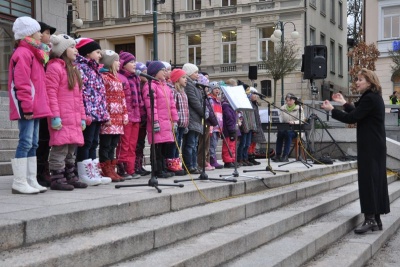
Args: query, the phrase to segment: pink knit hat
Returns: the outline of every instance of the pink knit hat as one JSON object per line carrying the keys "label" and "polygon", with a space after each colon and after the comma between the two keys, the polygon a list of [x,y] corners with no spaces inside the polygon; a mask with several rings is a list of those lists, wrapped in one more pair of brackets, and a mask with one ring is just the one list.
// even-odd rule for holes
{"label": "pink knit hat", "polygon": [[75,40],[77,41],[76,47],[77,48],[80,55],[84,57],[92,52],[96,50],[101,50],[101,48],[99,44],[92,39],[88,38],[79,38]]}
{"label": "pink knit hat", "polygon": [[180,69],[175,69],[171,72],[170,77],[171,81],[174,83],[176,83],[182,76],[186,75],[186,72],[184,70]]}

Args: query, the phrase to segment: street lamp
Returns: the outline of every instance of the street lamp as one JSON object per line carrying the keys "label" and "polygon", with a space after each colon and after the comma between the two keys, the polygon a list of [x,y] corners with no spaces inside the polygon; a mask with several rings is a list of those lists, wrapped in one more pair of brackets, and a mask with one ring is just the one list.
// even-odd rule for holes
{"label": "street lamp", "polygon": [[157,5],[160,4],[164,4],[165,2],[165,0],[161,0],[157,1],[158,0],[153,0],[153,59],[154,61],[158,60],[158,45],[157,20]]}
{"label": "street lamp", "polygon": [[[296,31],[296,27],[294,23],[289,21],[290,22],[286,22],[278,21],[275,25],[275,30],[271,36],[271,40],[276,43],[280,41],[283,48],[284,44],[284,28],[287,23],[292,24],[294,28],[293,32],[291,34],[292,39],[297,39],[299,36],[299,32]],[[285,104],[284,103],[284,78],[282,74],[281,81],[281,105]]]}
{"label": "street lamp", "polygon": [[[74,25],[79,28],[82,27],[83,23],[82,19],[80,19],[79,12],[75,9],[72,8],[72,5],[70,5],[68,6],[67,21],[67,35],[70,35],[71,31],[71,29],[72,13],[75,12],[77,13],[77,17],[73,22]],[[75,33],[74,36],[75,34],[74,38],[78,38]]]}

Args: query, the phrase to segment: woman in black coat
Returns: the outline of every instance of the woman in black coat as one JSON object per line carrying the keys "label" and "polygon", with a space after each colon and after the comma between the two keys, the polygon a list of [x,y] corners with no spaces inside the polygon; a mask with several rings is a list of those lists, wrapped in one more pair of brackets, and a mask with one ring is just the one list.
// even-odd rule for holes
{"label": "woman in black coat", "polygon": [[386,214],[390,212],[386,169],[386,137],[384,121],[385,115],[385,109],[382,97],[382,90],[378,78],[374,72],[363,68],[358,74],[358,79],[356,82],[357,92],[362,94],[359,100],[352,105],[346,103],[342,95],[339,93],[332,96],[333,100],[342,104],[345,112],[333,108],[328,100],[324,101],[321,107],[327,111],[332,111],[332,118],[348,124],[357,123],[357,149],[358,171],[358,180],[361,211],[365,217],[364,223],[359,227],[355,229],[355,234],[361,234],[371,230],[373,231],[382,229],[382,223],[380,218],[380,214]]}

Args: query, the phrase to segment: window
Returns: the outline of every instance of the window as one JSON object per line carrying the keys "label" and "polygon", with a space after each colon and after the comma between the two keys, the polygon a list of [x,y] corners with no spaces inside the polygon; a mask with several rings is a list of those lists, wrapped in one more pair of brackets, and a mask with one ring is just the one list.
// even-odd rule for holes
{"label": "window", "polygon": [[274,28],[270,27],[266,28],[263,28],[259,29],[259,47],[258,60],[264,60],[268,58],[268,55],[269,51],[273,51],[274,49],[274,43],[270,40],[270,36],[273,34]]}
{"label": "window", "polygon": [[33,17],[33,2],[35,1],[17,0],[2,0],[4,1],[0,1],[0,12],[5,14],[15,16],[13,17],[28,16]]}
{"label": "window", "polygon": [[325,15],[326,13],[326,0],[320,0],[321,2],[321,13]]}
{"label": "window", "polygon": [[152,14],[153,8],[153,0],[145,0],[145,14]]}
{"label": "window", "polygon": [[316,33],[315,28],[311,27],[310,28],[310,45],[315,45],[316,43]]}
{"label": "window", "polygon": [[392,7],[388,7],[382,8],[383,14],[383,38],[385,39],[398,38],[400,37],[400,6],[390,6]]}
{"label": "window", "polygon": [[118,0],[117,5],[118,3],[118,18],[122,18],[129,17],[130,13],[130,5],[129,0]]}
{"label": "window", "polygon": [[334,23],[335,23],[335,4],[336,0],[330,0],[330,21]]}
{"label": "window", "polygon": [[339,44],[338,51],[338,75],[342,77],[343,77],[343,47],[340,45]]}
{"label": "window", "polygon": [[222,0],[222,6],[233,6],[237,4],[237,0]]}
{"label": "window", "polygon": [[237,34],[236,30],[230,30],[232,31],[227,31],[221,32],[222,53],[222,62],[223,64],[236,63],[236,50]]}
{"label": "window", "polygon": [[338,27],[341,29],[343,29],[343,4],[340,0],[339,4],[339,8],[338,13],[339,11],[338,17],[339,15],[338,21],[339,19],[338,23]]}
{"label": "window", "polygon": [[91,17],[89,18],[93,21],[98,20],[102,20],[103,18],[103,1],[95,0],[89,0],[89,5],[90,15]]}
{"label": "window", "polygon": [[331,73],[335,73],[335,41],[331,40],[330,43],[330,71]]}
{"label": "window", "polygon": [[320,33],[320,45],[326,45],[325,33],[324,35],[324,33]]}
{"label": "window", "polygon": [[201,35],[199,34],[195,34],[193,35],[188,35],[188,62],[197,65],[201,65]]}
{"label": "window", "polygon": [[187,9],[188,11],[193,10],[200,10],[201,8],[201,0],[186,0],[187,2]]}

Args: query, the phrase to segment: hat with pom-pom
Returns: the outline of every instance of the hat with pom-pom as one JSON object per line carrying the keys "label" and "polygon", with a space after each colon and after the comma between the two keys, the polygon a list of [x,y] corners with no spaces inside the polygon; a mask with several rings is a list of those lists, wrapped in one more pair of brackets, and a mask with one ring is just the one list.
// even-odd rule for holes
{"label": "hat with pom-pom", "polygon": [[119,60],[119,56],[115,51],[111,50],[102,50],[101,52],[102,56],[99,62],[100,63],[104,65],[104,68],[109,69],[111,68],[114,62]]}
{"label": "hat with pom-pom", "polygon": [[79,38],[75,40],[77,41],[76,48],[77,48],[80,55],[84,57],[88,54],[89,54],[96,50],[101,50],[101,48],[99,44],[95,41],[93,39],[87,38]]}
{"label": "hat with pom-pom", "polygon": [[17,18],[13,24],[12,32],[13,31],[14,32],[14,36],[15,40],[19,40],[25,38],[26,36],[30,36],[37,32],[41,30],[40,24],[34,19],[30,17],[24,16]]}
{"label": "hat with pom-pom", "polygon": [[51,35],[50,40],[50,41],[52,44],[52,53],[58,57],[59,57],[66,51],[68,47],[72,47],[76,45],[76,41],[71,37],[67,35],[63,34],[58,34],[60,35]]}
{"label": "hat with pom-pom", "polygon": [[180,69],[174,69],[171,73],[170,78],[173,83],[175,83],[182,77],[186,75],[186,72],[184,70]]}
{"label": "hat with pom-pom", "polygon": [[164,64],[160,61],[150,61],[148,65],[147,66],[147,73],[151,76],[156,76],[159,71],[166,68],[165,67]]}

